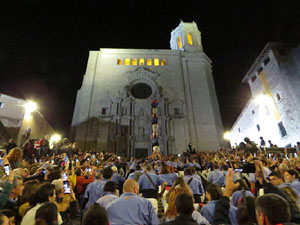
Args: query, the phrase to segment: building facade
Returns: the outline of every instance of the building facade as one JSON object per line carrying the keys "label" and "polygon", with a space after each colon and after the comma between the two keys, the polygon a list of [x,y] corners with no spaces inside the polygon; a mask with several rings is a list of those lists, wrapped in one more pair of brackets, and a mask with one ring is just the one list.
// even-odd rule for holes
{"label": "building facade", "polygon": [[257,143],[261,143],[259,137],[263,137],[265,141],[271,140],[273,144],[281,147],[286,146],[294,146],[300,139],[300,49],[300,45],[296,46],[278,43],[268,43],[259,55],[242,81],[248,83],[253,97],[249,101],[236,121],[231,130],[231,136],[230,138],[231,144],[240,143],[246,136]]}
{"label": "building facade", "polygon": [[177,28],[172,31],[170,40],[171,50],[127,49],[100,49],[100,51],[90,51],[86,72],[83,79],[82,87],[78,90],[72,125],[72,134],[74,139],[83,150],[111,151],[121,155],[141,157],[152,153],[153,146],[159,146],[161,152],[165,154],[178,154],[185,150],[189,142],[197,149],[215,150],[223,144],[222,138],[223,128],[212,75],[211,62],[202,49],[201,35],[195,23],[187,23],[181,22]]}
{"label": "building facade", "polygon": [[7,95],[0,93],[0,144],[7,142],[10,137],[16,140],[19,146],[24,143],[25,139],[30,138],[30,139],[41,138],[47,135],[53,134],[54,132],[53,128],[49,124],[47,121],[38,111],[32,112],[30,119],[24,119],[25,113],[25,108],[24,106],[26,102],[24,99],[17,98]]}

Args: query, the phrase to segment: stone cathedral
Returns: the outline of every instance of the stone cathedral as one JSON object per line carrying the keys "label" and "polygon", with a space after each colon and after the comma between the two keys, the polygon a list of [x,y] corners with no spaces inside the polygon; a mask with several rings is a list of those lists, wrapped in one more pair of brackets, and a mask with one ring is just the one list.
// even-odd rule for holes
{"label": "stone cathedral", "polygon": [[177,28],[171,32],[170,46],[172,50],[140,49],[110,49],[102,48],[98,51],[90,51],[86,72],[84,76],[81,88],[78,90],[72,124],[72,137],[84,151],[103,151],[113,152],[118,155],[141,158],[151,154],[153,149],[158,146],[162,154],[179,154],[186,150],[189,143],[197,150],[217,150],[223,143],[223,128],[212,74],[211,61],[203,51],[200,32],[195,22],[189,23],[181,22]]}

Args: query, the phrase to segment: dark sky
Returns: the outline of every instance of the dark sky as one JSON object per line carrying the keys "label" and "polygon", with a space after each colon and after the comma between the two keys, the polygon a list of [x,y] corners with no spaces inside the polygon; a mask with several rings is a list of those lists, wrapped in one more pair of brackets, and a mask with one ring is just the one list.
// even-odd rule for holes
{"label": "dark sky", "polygon": [[250,95],[249,88],[241,80],[259,53],[268,41],[300,42],[300,1],[294,1],[284,0],[280,1],[248,0],[212,0],[158,1],[154,0],[122,1],[111,0],[101,1],[54,1],[41,0],[21,1],[6,0],[0,2],[0,92],[37,101],[41,111],[55,129],[68,135],[72,118],[77,90],[80,88],[88,57],[89,51],[105,48],[169,49],[170,32],[178,25],[181,19],[187,22],[195,21],[202,34],[202,43],[205,52],[212,61],[214,79],[222,117],[225,129],[229,129],[246,103]]}

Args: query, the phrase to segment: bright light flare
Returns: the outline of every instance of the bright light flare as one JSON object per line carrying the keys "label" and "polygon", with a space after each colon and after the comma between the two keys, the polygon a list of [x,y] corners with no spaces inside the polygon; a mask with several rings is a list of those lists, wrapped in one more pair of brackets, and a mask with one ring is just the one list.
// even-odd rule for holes
{"label": "bright light flare", "polygon": [[25,112],[24,118],[28,120],[31,119],[31,113],[35,111],[36,109],[37,111],[37,104],[35,102],[31,101],[28,102],[24,104]]}
{"label": "bright light flare", "polygon": [[53,149],[55,143],[58,143],[61,139],[61,135],[57,134],[53,134],[50,139],[50,142],[49,143],[50,149]]}
{"label": "bright light flare", "polygon": [[232,136],[231,132],[227,131],[228,132],[225,132],[223,136],[225,140],[229,140],[229,142]]}
{"label": "bright light flare", "polygon": [[57,134],[55,134],[51,136],[50,141],[52,143],[56,143],[60,141],[61,139],[61,135]]}
{"label": "bright light flare", "polygon": [[261,106],[264,105],[268,107],[273,106],[273,100],[271,96],[265,94],[262,94],[258,95],[256,98],[255,96],[254,102],[259,105]]}

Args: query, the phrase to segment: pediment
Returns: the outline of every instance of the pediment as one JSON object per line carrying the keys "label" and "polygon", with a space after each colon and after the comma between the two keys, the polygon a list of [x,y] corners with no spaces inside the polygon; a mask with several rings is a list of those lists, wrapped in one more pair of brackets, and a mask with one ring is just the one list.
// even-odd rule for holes
{"label": "pediment", "polygon": [[129,74],[129,79],[132,80],[138,78],[150,78],[154,80],[156,80],[158,76],[160,76],[161,75],[157,73],[152,71],[149,69],[145,67],[140,67],[136,68],[136,69],[132,71],[128,71],[127,74]]}

